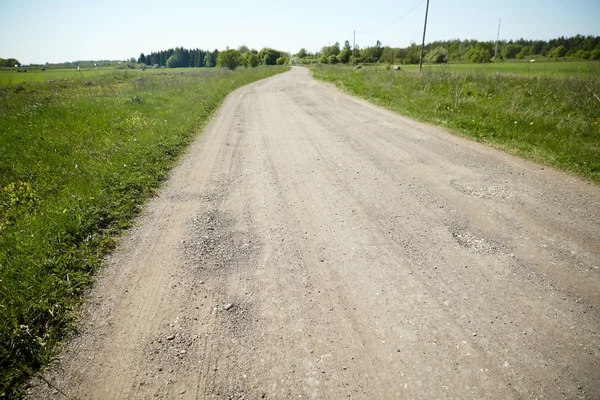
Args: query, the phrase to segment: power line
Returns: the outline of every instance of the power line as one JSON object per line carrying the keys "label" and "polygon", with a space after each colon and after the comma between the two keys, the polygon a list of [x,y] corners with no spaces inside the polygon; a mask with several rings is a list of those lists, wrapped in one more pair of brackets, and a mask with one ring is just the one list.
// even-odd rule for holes
{"label": "power line", "polygon": [[407,12],[395,20],[384,26],[375,30],[367,32],[358,32],[358,33],[363,35],[368,34],[373,34],[387,28],[388,27],[396,23],[411,13],[415,10],[427,0],[423,0],[420,2],[412,8]]}

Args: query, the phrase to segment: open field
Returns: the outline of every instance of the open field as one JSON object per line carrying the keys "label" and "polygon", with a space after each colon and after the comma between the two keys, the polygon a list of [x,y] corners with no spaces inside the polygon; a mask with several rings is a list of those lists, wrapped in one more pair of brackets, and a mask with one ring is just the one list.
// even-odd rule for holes
{"label": "open field", "polygon": [[[181,69],[177,72],[163,68],[149,68],[143,71],[136,69],[117,69],[111,66],[106,67],[101,67],[97,69],[89,67],[84,67],[79,71],[74,68],[50,68],[45,71],[41,71],[40,68],[0,68],[0,87],[14,85],[26,82],[33,82],[44,83],[50,81],[56,81],[65,80],[84,83],[87,79],[91,81],[111,77],[118,79],[121,77],[141,77],[154,74],[163,74],[167,73],[171,74],[178,73],[182,73]],[[197,68],[186,68],[184,73],[195,72],[207,72],[211,69]],[[17,72],[17,70],[27,70],[27,72]]]}
{"label": "open field", "polygon": [[[514,60],[510,61],[492,63],[430,64],[424,64],[423,69],[426,71],[438,71],[456,73],[494,73],[545,76],[584,76],[600,74],[600,62],[596,61],[551,61],[553,60],[531,62],[527,61],[518,61]],[[419,71],[419,65],[401,65],[402,69],[408,71]]]}
{"label": "open field", "polygon": [[[112,67],[102,67],[97,69],[91,68],[84,68],[79,71],[74,68],[50,68],[45,71],[41,71],[40,68],[33,68],[22,67],[18,68],[0,68],[0,86],[14,85],[26,82],[46,82],[50,80],[60,80],[81,81],[98,79],[106,75],[122,75],[125,70],[118,70]],[[128,73],[134,74],[141,73],[141,71],[133,70],[128,70]],[[27,70],[27,72],[17,72],[18,70],[22,71]]]}
{"label": "open field", "polygon": [[78,303],[78,297],[91,281],[90,273],[98,267],[102,258],[114,244],[115,235],[125,228],[165,177],[179,156],[229,92],[245,84],[285,71],[287,67],[262,67],[251,70],[229,71],[206,70],[144,71],[107,70],[78,72],[56,70],[37,74],[23,73],[17,75],[32,81],[0,85],[0,241],[0,394],[14,394],[15,385],[46,362],[52,355],[54,346],[68,330]]}
{"label": "open field", "polygon": [[589,69],[584,73],[586,67],[580,67],[581,74],[545,73],[551,71],[551,67],[541,67],[544,73],[527,75],[495,73],[483,66],[473,70],[469,69],[472,65],[451,65],[437,69],[427,68],[423,74],[403,71],[399,72],[370,68],[359,70],[338,66],[311,66],[314,76],[319,79],[333,83],[341,89],[413,118],[446,127],[457,133],[536,161],[578,174],[600,183],[600,69],[594,69],[599,63],[588,63]]}

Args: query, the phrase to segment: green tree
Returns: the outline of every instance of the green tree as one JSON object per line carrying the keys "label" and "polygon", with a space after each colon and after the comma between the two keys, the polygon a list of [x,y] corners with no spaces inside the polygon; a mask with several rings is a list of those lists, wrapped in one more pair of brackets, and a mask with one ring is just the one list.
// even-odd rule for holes
{"label": "green tree", "polygon": [[343,48],[339,54],[337,56],[337,60],[341,63],[345,63],[343,64],[349,63],[351,56],[351,52],[349,49]]}
{"label": "green tree", "polygon": [[513,59],[522,51],[524,47],[520,45],[516,44],[511,44],[504,46],[501,51],[502,57],[505,59]]}
{"label": "green tree", "polygon": [[234,70],[241,65],[241,60],[242,62],[240,51],[231,49],[229,50],[222,51],[218,54],[217,61],[217,66],[221,68],[226,68],[230,70]]}
{"label": "green tree", "polygon": [[478,42],[476,46],[465,54],[465,57],[470,61],[476,63],[487,63],[491,61],[491,43],[487,42]]}
{"label": "green tree", "polygon": [[276,60],[282,56],[281,52],[278,51],[270,48],[264,48],[259,52],[258,56],[259,62],[263,65],[276,65]]}
{"label": "green tree", "polygon": [[548,54],[548,57],[556,59],[565,57],[567,51],[566,47],[561,45],[552,49]]}
{"label": "green tree", "polygon": [[248,47],[245,45],[241,45],[243,46],[239,46],[238,51],[241,53],[239,54],[244,54],[250,51]]}
{"label": "green tree", "polygon": [[248,52],[243,54],[243,62],[246,67],[253,68],[257,67],[259,64],[258,56],[252,52]]}
{"label": "green tree", "polygon": [[297,54],[297,57],[301,59],[306,57],[307,56],[307,52],[306,49],[302,48],[301,48]]}
{"label": "green tree", "polygon": [[284,56],[280,57],[276,60],[276,65],[282,65],[286,64],[288,60],[287,57],[282,57]]}
{"label": "green tree", "polygon": [[18,60],[14,58],[2,59],[0,57],[0,67],[11,67],[20,66],[21,64]]}
{"label": "green tree", "polygon": [[146,58],[144,54],[145,53],[141,53],[139,58],[138,58],[137,62],[141,64],[146,64]]}
{"label": "green tree", "polygon": [[599,44],[590,52],[590,56],[589,59],[592,60],[600,60],[600,44]]}
{"label": "green tree", "polygon": [[166,63],[166,67],[169,68],[176,68],[183,67],[183,58],[181,54],[182,53],[176,52],[167,59]]}
{"label": "green tree", "polygon": [[349,52],[353,51],[352,50],[351,46],[350,45],[348,40],[346,40],[344,44],[344,46],[342,50],[343,52],[343,50],[347,50]]}
{"label": "green tree", "polygon": [[204,63],[204,67],[211,68],[215,66],[215,64],[211,53],[209,52],[207,52],[205,56]]}
{"label": "green tree", "polygon": [[448,61],[448,52],[446,48],[441,46],[437,47],[428,53],[427,54],[424,58],[427,62],[434,63],[447,63]]}

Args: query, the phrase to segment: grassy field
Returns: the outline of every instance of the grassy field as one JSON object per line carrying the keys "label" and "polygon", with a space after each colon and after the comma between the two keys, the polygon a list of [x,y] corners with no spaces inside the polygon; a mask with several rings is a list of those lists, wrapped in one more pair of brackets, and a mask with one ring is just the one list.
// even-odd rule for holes
{"label": "grassy field", "polygon": [[[388,71],[376,68],[354,70],[350,67],[332,66],[312,66],[313,75],[319,79],[333,83],[343,90],[410,117],[445,127],[456,133],[503,149],[511,153],[571,172],[600,183],[600,88],[600,63],[585,63],[570,65],[582,73],[551,72],[551,66],[542,67],[545,73],[509,74],[484,69],[470,69],[473,65],[428,68],[422,73],[406,71]],[[562,63],[547,63],[559,68]]]}
{"label": "grassy field", "polygon": [[[26,82],[30,83],[35,82],[42,83],[51,80],[64,80],[85,82],[85,80],[93,80],[98,79],[102,76],[107,75],[124,75],[124,70],[118,70],[113,67],[91,68],[82,68],[81,71],[77,71],[76,68],[54,68],[43,71],[39,68],[30,68],[22,67],[20,68],[0,68],[0,87],[20,84]],[[136,74],[145,73],[146,71],[129,70],[127,74]],[[26,70],[28,72],[16,72]],[[158,70],[146,70],[149,71],[160,71]]]}
{"label": "grassy field", "polygon": [[[51,83],[64,80],[83,83],[87,80],[92,81],[109,77],[119,79],[119,77],[141,77],[156,74],[173,73],[173,71],[162,68],[155,69],[149,68],[143,71],[132,69],[117,69],[112,66],[105,66],[97,69],[92,67],[83,67],[78,71],[74,68],[49,68],[43,72],[40,68],[0,68],[0,87],[20,84],[25,82],[30,83]],[[206,72],[207,70],[203,68],[187,68],[184,72]],[[27,70],[27,72],[16,72],[21,71]]]}
{"label": "grassy field", "polygon": [[[422,67],[425,71],[436,72],[459,73],[491,73],[512,74],[536,76],[577,76],[584,77],[592,74],[597,76],[600,72],[600,63],[596,61],[555,61],[549,60],[532,62],[531,61],[512,61],[489,63],[439,64],[426,64]],[[413,72],[419,71],[419,65],[401,65],[401,68],[406,71]]]}
{"label": "grassy field", "polygon": [[158,187],[179,156],[230,91],[245,84],[285,71],[287,67],[261,67],[250,70],[231,71],[203,70],[136,71],[110,70],[77,72],[55,71],[38,75],[18,74],[33,77],[32,81],[0,84],[0,247],[0,397],[18,395],[19,383],[46,363],[54,354],[54,345],[68,333],[76,316],[79,298],[106,253],[114,246],[116,234],[128,226],[145,201]]}

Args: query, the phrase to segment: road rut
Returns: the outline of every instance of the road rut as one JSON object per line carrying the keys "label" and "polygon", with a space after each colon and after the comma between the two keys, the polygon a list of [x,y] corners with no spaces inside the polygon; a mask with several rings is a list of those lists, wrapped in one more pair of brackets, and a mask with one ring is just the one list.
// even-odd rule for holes
{"label": "road rut", "polygon": [[[232,93],[204,133],[199,136],[161,191],[125,237],[100,274],[82,318],[82,326],[55,365],[46,374],[46,379],[68,396],[76,399],[154,398],[316,398],[458,398],[600,398],[600,187],[450,134],[441,129],[399,116],[313,80],[306,69],[294,67],[292,71],[247,86]],[[35,380],[30,391],[31,398],[61,398],[61,392]]]}

